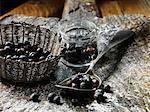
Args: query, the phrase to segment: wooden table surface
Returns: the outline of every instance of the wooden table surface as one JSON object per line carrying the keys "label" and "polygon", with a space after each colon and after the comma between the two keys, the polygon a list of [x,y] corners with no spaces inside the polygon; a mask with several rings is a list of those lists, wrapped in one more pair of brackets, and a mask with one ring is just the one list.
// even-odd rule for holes
{"label": "wooden table surface", "polygon": [[[63,8],[65,3],[65,0],[29,0],[14,8],[6,13],[2,14],[4,15],[1,14],[0,18],[1,18],[10,14],[21,14],[31,16],[36,16],[47,17],[52,16],[61,18],[62,12],[63,12]],[[150,17],[150,0],[97,0],[97,4],[101,17],[105,16],[114,15],[135,14],[136,13],[138,13],[143,14],[148,17]],[[9,4],[8,4],[9,6],[11,5]]]}
{"label": "wooden table surface", "polygon": [[[127,112],[136,112],[149,112],[150,108],[149,104],[150,104],[149,93],[150,81],[148,59],[149,61],[149,38],[144,37],[140,37],[129,47],[128,51],[122,59],[121,63],[117,66],[118,70],[115,71],[114,76],[110,77],[104,84],[109,85],[113,88],[114,94],[108,95],[107,94],[109,103],[105,104],[106,103],[96,104],[95,102],[90,105],[86,106],[90,111],[96,112],[100,111]],[[39,91],[42,96],[51,90],[52,90],[50,85],[45,85],[47,86],[40,85],[35,88],[26,87],[20,88],[22,87],[10,87],[0,83],[0,111],[4,110],[9,111],[35,111],[39,110],[48,111],[63,112],[61,111],[77,112],[76,107],[75,109],[66,104],[62,106],[58,106],[53,104],[49,104],[48,101],[43,101],[40,103],[36,103],[28,102],[26,99],[21,97],[28,97],[33,91],[35,92]],[[150,0],[98,0],[97,4],[101,17],[105,16],[114,15],[134,14],[137,13],[143,14],[148,17],[150,17]],[[0,16],[1,18],[10,14],[23,14],[29,16],[37,16],[46,17],[53,16],[61,18],[62,13],[65,2],[65,0],[29,0],[20,5],[8,12]],[[85,108],[81,105],[81,110],[85,112]],[[40,90],[36,90],[37,87]]]}

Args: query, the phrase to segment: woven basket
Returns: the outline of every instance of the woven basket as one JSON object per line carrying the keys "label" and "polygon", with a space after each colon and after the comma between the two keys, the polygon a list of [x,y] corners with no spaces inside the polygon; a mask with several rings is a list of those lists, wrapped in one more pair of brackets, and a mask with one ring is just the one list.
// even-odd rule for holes
{"label": "woven basket", "polygon": [[11,24],[0,24],[0,45],[6,44],[4,43],[7,41],[11,41],[14,43],[16,43],[23,42],[27,40],[32,44],[30,45],[35,45],[35,43],[39,47],[43,48],[44,51],[50,51],[54,56],[55,57],[48,61],[45,60],[37,62],[27,62],[23,61],[7,60],[3,57],[0,56],[0,64],[1,62],[0,69],[0,76],[5,79],[10,80],[14,82],[25,82],[25,83],[37,81],[41,81],[49,78],[51,74],[55,69],[57,64],[58,64],[60,57],[59,58],[60,49],[59,39],[61,37],[59,36],[54,31],[44,28],[39,27],[41,26],[34,26],[29,24],[23,23],[13,23]]}

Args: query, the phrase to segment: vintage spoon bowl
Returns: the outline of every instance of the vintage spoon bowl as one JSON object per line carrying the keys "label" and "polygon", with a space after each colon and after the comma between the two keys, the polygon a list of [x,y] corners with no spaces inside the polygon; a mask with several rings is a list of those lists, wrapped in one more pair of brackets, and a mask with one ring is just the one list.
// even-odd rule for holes
{"label": "vintage spoon bowl", "polygon": [[86,74],[89,74],[92,79],[96,79],[98,82],[97,86],[91,89],[82,89],[70,87],[67,85],[68,80],[69,81],[71,81],[72,78],[79,75],[85,75],[85,73],[80,73],[70,76],[72,77],[67,78],[56,85],[55,86],[57,87],[65,90],[75,92],[73,91],[80,92],[93,92],[100,87],[100,86],[102,82],[100,78],[92,71],[88,71],[90,72]]}

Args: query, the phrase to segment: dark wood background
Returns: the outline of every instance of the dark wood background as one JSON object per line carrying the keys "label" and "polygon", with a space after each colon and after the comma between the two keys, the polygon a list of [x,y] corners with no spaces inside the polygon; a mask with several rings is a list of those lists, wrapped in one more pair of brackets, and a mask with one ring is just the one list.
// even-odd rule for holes
{"label": "dark wood background", "polygon": [[[29,16],[36,16],[47,17],[52,16],[59,17],[61,18],[64,6],[65,6],[65,0],[1,0],[1,7],[0,5],[1,13],[0,18],[1,18],[10,14],[23,14]],[[143,14],[148,17],[150,17],[150,0],[97,0],[97,5],[100,12],[100,14],[103,18],[103,16],[116,15],[133,14],[138,13]],[[7,1],[9,2],[6,2]]]}

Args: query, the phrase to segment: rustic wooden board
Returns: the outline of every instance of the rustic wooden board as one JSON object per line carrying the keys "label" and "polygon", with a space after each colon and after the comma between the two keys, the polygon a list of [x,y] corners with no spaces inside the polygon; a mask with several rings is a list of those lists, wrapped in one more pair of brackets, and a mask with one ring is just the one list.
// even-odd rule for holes
{"label": "rustic wooden board", "polygon": [[117,0],[120,8],[124,15],[125,14],[132,14],[136,13],[143,14],[146,16],[150,17],[150,12],[149,14],[150,10],[150,0]]}
{"label": "rustic wooden board", "polygon": [[123,13],[120,8],[118,2],[113,0],[114,1],[110,0],[105,0],[107,1],[100,1],[98,4],[99,9],[102,16],[116,15],[123,15]]}
{"label": "rustic wooden board", "polygon": [[61,17],[62,12],[64,3],[64,0],[37,0],[39,1],[35,0],[30,0],[26,2],[19,6],[7,13],[1,16],[0,15],[0,19],[4,17],[5,16],[12,14],[23,14],[27,16],[38,16],[47,17],[52,16]]}
{"label": "rustic wooden board", "polygon": [[97,4],[102,16],[117,15],[133,14],[143,14],[148,17],[150,17],[150,0],[102,0],[97,2],[99,3]]}
{"label": "rustic wooden board", "polygon": [[[72,105],[66,104],[66,103],[61,106],[56,105],[48,102],[46,99],[48,93],[55,90],[54,85],[55,84],[40,85],[34,88],[23,87],[18,87],[12,86],[10,87],[0,83],[0,111],[27,111],[25,112],[32,111],[45,111],[68,112],[85,112],[89,111],[96,112],[125,112],[129,111],[136,112],[147,112],[150,110],[149,101],[150,96],[149,93],[149,60],[149,50],[150,34],[149,37],[140,37],[129,47],[128,51],[122,59],[119,65],[118,64],[118,68],[115,72],[105,83],[111,85],[112,88],[114,92],[114,94],[106,94],[107,98],[108,96],[109,103],[104,104],[106,103],[97,104],[95,100],[93,103],[86,106],[79,107],[75,107],[75,109]],[[114,31],[114,26],[119,27],[117,25],[124,27],[129,27],[129,29],[135,29],[138,31],[145,28],[141,26],[147,26],[141,21],[145,19],[143,17],[139,17],[137,16],[135,20],[133,17],[120,17],[113,16],[111,17],[107,17],[102,20],[104,22],[109,22],[110,25],[100,26],[103,28],[113,29]],[[42,93],[42,102],[38,103],[28,102],[28,98],[31,93],[33,93],[34,92],[38,92]],[[102,11],[102,7],[101,10],[103,15],[107,15],[112,14],[112,13],[105,14],[110,11],[103,10],[104,11]],[[115,6],[118,11],[117,7],[120,7],[119,2],[114,2],[114,8]],[[68,72],[64,74],[65,76],[69,72],[67,68],[65,66],[64,70],[68,71]],[[103,71],[104,75],[106,75],[107,71]],[[27,22],[31,22],[31,17]],[[60,73],[61,77],[63,73],[61,71]],[[111,32],[109,33],[110,32],[106,33],[111,35]],[[115,3],[119,4],[117,6]],[[122,20],[124,24],[121,23]],[[114,12],[113,12],[114,15],[116,13]],[[118,28],[119,30],[122,28]],[[105,11],[107,12],[103,13]],[[99,70],[98,73],[100,73]]]}
{"label": "rustic wooden board", "polygon": [[[12,14],[22,14],[30,16],[40,16],[44,17],[53,16],[61,17],[64,4],[64,2],[65,2],[65,6],[63,16],[67,13],[67,10],[69,10],[69,4],[68,0],[60,0],[30,0],[26,2],[19,6],[7,13],[1,16],[0,17],[1,18],[7,15]],[[97,0],[97,5],[101,16],[117,15],[132,14],[138,13],[143,14],[148,17],[150,17],[150,0]],[[92,4],[92,5],[94,4],[95,6],[95,1],[93,1]],[[91,2],[92,0],[87,0]]]}

